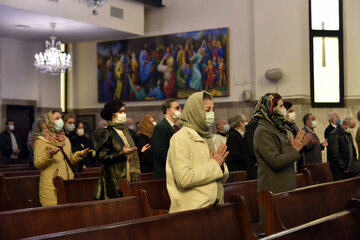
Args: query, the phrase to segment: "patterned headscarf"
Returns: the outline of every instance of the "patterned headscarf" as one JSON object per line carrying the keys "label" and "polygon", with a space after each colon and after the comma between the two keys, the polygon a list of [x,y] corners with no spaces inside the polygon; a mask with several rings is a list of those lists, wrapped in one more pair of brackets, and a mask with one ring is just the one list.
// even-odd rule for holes
{"label": "patterned headscarf", "polygon": [[63,147],[65,143],[65,134],[63,130],[57,131],[55,128],[55,123],[51,120],[52,115],[51,111],[49,112],[43,116],[41,118],[33,127],[30,138],[33,146],[35,142],[38,137],[42,137],[54,146]]}
{"label": "patterned headscarf", "polygon": [[284,118],[279,111],[274,110],[274,108],[278,105],[276,104],[279,99],[275,99],[273,94],[269,93],[261,97],[261,98],[257,103],[256,108],[255,106],[254,118],[267,120],[268,121],[273,125],[285,136],[287,136],[287,133],[286,128],[284,125]]}
{"label": "patterned headscarf", "polygon": [[139,129],[137,133],[139,134],[143,134],[151,138],[153,131],[155,126],[154,125],[150,120],[151,117],[155,119],[156,120],[155,116],[147,114],[148,115],[144,115],[144,116],[139,123],[138,126]]}
{"label": "patterned headscarf", "polygon": [[212,140],[211,139],[213,135],[210,130],[206,123],[206,116],[204,108],[204,102],[203,98],[204,94],[208,94],[212,100],[211,94],[207,92],[203,91],[204,92],[198,92],[194,93],[190,96],[186,102],[182,113],[179,121],[182,126],[188,127],[196,131],[207,143],[211,151],[216,151]]}

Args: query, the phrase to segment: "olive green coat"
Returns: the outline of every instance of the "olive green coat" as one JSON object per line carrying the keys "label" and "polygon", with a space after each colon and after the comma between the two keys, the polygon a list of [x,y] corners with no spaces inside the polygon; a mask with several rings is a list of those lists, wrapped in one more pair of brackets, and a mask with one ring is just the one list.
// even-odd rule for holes
{"label": "olive green coat", "polygon": [[[254,150],[258,163],[258,180],[257,191],[265,190],[269,190],[274,193],[276,193],[291,190],[296,188],[296,176],[294,168],[294,162],[300,158],[300,154],[292,147],[288,139],[283,136],[278,129],[267,120],[260,119],[259,124],[254,135]],[[263,211],[260,207],[260,224],[263,220]]]}

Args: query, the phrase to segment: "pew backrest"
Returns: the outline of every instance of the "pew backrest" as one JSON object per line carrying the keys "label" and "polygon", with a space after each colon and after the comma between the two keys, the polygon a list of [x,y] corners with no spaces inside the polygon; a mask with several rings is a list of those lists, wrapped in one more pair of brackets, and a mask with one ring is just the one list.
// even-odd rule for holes
{"label": "pew backrest", "polygon": [[358,239],[360,235],[360,207],[351,207],[346,210],[324,217],[316,221],[310,222],[281,232],[262,239],[265,240],[287,240],[310,239],[325,239],[329,240],[348,239]]}
{"label": "pew backrest", "polygon": [[41,205],[39,198],[39,176],[27,176],[9,177],[5,177],[0,173],[0,210],[4,211],[5,210],[10,210],[28,207],[40,207]]}
{"label": "pew backrest", "polygon": [[141,189],[145,190],[147,192],[149,201],[149,206],[150,204],[151,209],[161,209],[168,210],[170,207],[169,202],[165,199],[163,197],[163,191],[165,187],[166,189],[166,181],[165,179],[136,182],[128,182],[125,178],[121,178],[118,183],[119,190],[122,192],[124,197],[131,196],[135,195],[136,191],[136,190]]}
{"label": "pew backrest", "polygon": [[344,210],[346,203],[352,198],[360,198],[360,177],[349,179],[335,182],[325,183],[309,186],[286,192],[274,194],[267,190],[259,191],[258,198],[259,204],[264,207],[265,233],[268,235],[300,225],[323,217]]}
{"label": "pew backrest", "polygon": [[313,181],[316,182],[321,183],[333,181],[333,178],[329,163],[330,162],[327,162],[323,163],[319,163],[309,164],[305,164],[305,168],[306,168],[310,171]]}
{"label": "pew backrest", "polygon": [[296,173],[296,178],[297,188],[305,187],[311,185],[313,185],[313,183],[311,175],[308,169],[304,168],[306,169],[301,169],[297,175]]}
{"label": "pew backrest", "polygon": [[170,239],[174,240],[193,239],[201,239],[214,240],[220,239],[255,240],[257,238],[251,230],[246,208],[244,202],[239,200],[235,202],[222,205],[164,215],[150,217],[145,219],[141,219],[108,225],[86,228],[54,234],[38,236],[31,239],[60,239],[64,240],[69,239],[120,239],[124,240],[137,239],[147,239],[151,240],[160,239]]}
{"label": "pew backrest", "polygon": [[70,180],[64,180],[62,177],[58,176],[53,179],[54,185],[57,191],[57,198],[58,204],[74,203],[79,202],[90,201],[94,200],[93,196],[98,179],[97,177],[72,179]]}
{"label": "pew backrest", "polygon": [[245,171],[236,171],[232,172],[229,172],[229,177],[227,181],[227,183],[235,182],[246,181],[247,176],[247,172]]}
{"label": "pew backrest", "polygon": [[75,229],[101,225],[152,216],[150,210],[146,202],[142,197],[136,196],[125,198],[120,198],[108,200],[102,200],[78,203],[60,205],[56,206],[0,212],[0,239],[16,239],[64,231]]}

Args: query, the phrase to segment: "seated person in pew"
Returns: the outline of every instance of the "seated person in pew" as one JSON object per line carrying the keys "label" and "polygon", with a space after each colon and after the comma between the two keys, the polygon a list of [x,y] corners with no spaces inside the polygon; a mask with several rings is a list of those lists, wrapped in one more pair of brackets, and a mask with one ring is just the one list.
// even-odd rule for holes
{"label": "seated person in pew", "polygon": [[215,204],[220,204],[224,202],[224,190],[222,184],[228,179],[228,168],[224,162],[228,155],[227,149],[226,145],[220,145],[216,152],[209,127],[214,123],[214,106],[211,95],[206,92],[198,92],[191,95],[185,104],[184,109],[180,117],[180,123],[182,127],[179,131],[175,133],[171,139],[166,164],[166,176],[167,188],[171,201],[170,212],[175,212],[206,207]]}
{"label": "seated person in pew", "polygon": [[[286,111],[281,96],[276,93],[267,93],[258,102],[253,117],[259,119],[259,124],[255,131],[254,140],[254,149],[256,157],[258,161],[258,183],[257,188],[258,192],[266,189],[271,191],[274,193],[291,190],[296,188],[296,176],[294,166],[294,162],[298,160],[300,157],[299,151],[311,140],[311,134],[305,134],[303,130],[298,133],[294,139],[291,133],[287,131],[284,125],[284,120],[286,115]],[[260,224],[263,225],[263,208],[260,206]]]}
{"label": "seated person in pew", "polygon": [[89,149],[72,153],[71,148],[71,144],[68,138],[65,136],[63,128],[64,124],[59,111],[53,110],[43,116],[39,124],[35,125],[35,129],[32,130],[31,141],[34,147],[34,166],[41,170],[39,186],[39,198],[42,206],[48,206],[57,205],[57,201],[56,190],[53,184],[53,178],[56,176],[60,176],[66,179],[74,179],[74,174],[71,169],[70,165],[82,160],[87,154]]}
{"label": "seated person in pew", "polygon": [[[120,178],[125,178],[131,182],[135,182],[140,181],[140,161],[136,146],[127,128],[126,121],[126,111],[125,106],[120,100],[113,100],[106,103],[100,114],[102,118],[108,121],[108,125],[107,128],[100,128],[96,129],[93,140],[94,145],[98,160],[101,162],[102,168],[94,194],[94,199],[106,199],[122,197],[122,194],[119,190],[117,184]],[[140,150],[144,152],[151,147],[147,144]]]}

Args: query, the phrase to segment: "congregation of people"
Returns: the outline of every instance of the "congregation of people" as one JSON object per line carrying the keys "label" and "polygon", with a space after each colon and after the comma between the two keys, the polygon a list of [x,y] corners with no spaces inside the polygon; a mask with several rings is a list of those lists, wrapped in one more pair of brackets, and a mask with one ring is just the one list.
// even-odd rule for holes
{"label": "congregation of people", "polygon": [[[84,125],[75,115],[62,113],[54,109],[36,120],[29,134],[28,146],[32,156],[33,165],[40,170],[39,197],[42,206],[57,205],[56,189],[53,184],[54,177],[60,176],[65,180],[73,179],[76,172],[82,172],[84,168],[101,167],[94,193],[94,199],[107,199],[123,197],[123,193],[118,189],[118,181],[123,178],[130,182],[139,182],[142,173],[153,173],[153,179],[166,179],[166,187],[171,203],[169,213],[206,207],[212,205],[218,205],[224,202],[224,185],[232,171],[246,171],[248,180],[257,179],[257,191],[268,190],[277,193],[296,189],[296,174],[307,164],[328,162],[335,181],[360,176],[360,166],[355,145],[351,134],[357,124],[354,118],[346,116],[341,120],[337,113],[331,112],[328,117],[329,125],[326,129],[323,138],[314,132],[318,124],[315,114],[307,113],[302,118],[303,128],[294,123],[297,118],[295,106],[290,101],[284,101],[278,93],[267,93],[256,102],[253,115],[249,119],[241,112],[227,119],[216,118],[212,95],[204,90],[191,95],[182,107],[176,99],[166,99],[161,106],[164,119],[157,119],[154,115],[146,114],[135,124],[134,120],[128,117],[125,104],[119,100],[113,100],[106,103],[100,113],[102,120],[92,135],[85,132]],[[10,119],[6,121],[6,128],[0,135],[1,157],[8,159],[17,159],[22,147],[16,137],[15,122]],[[355,138],[358,149],[360,146],[360,127]],[[327,148],[327,159],[322,160],[322,152]],[[260,223],[263,223],[263,211],[260,206]],[[360,121],[360,110],[358,116]]]}

